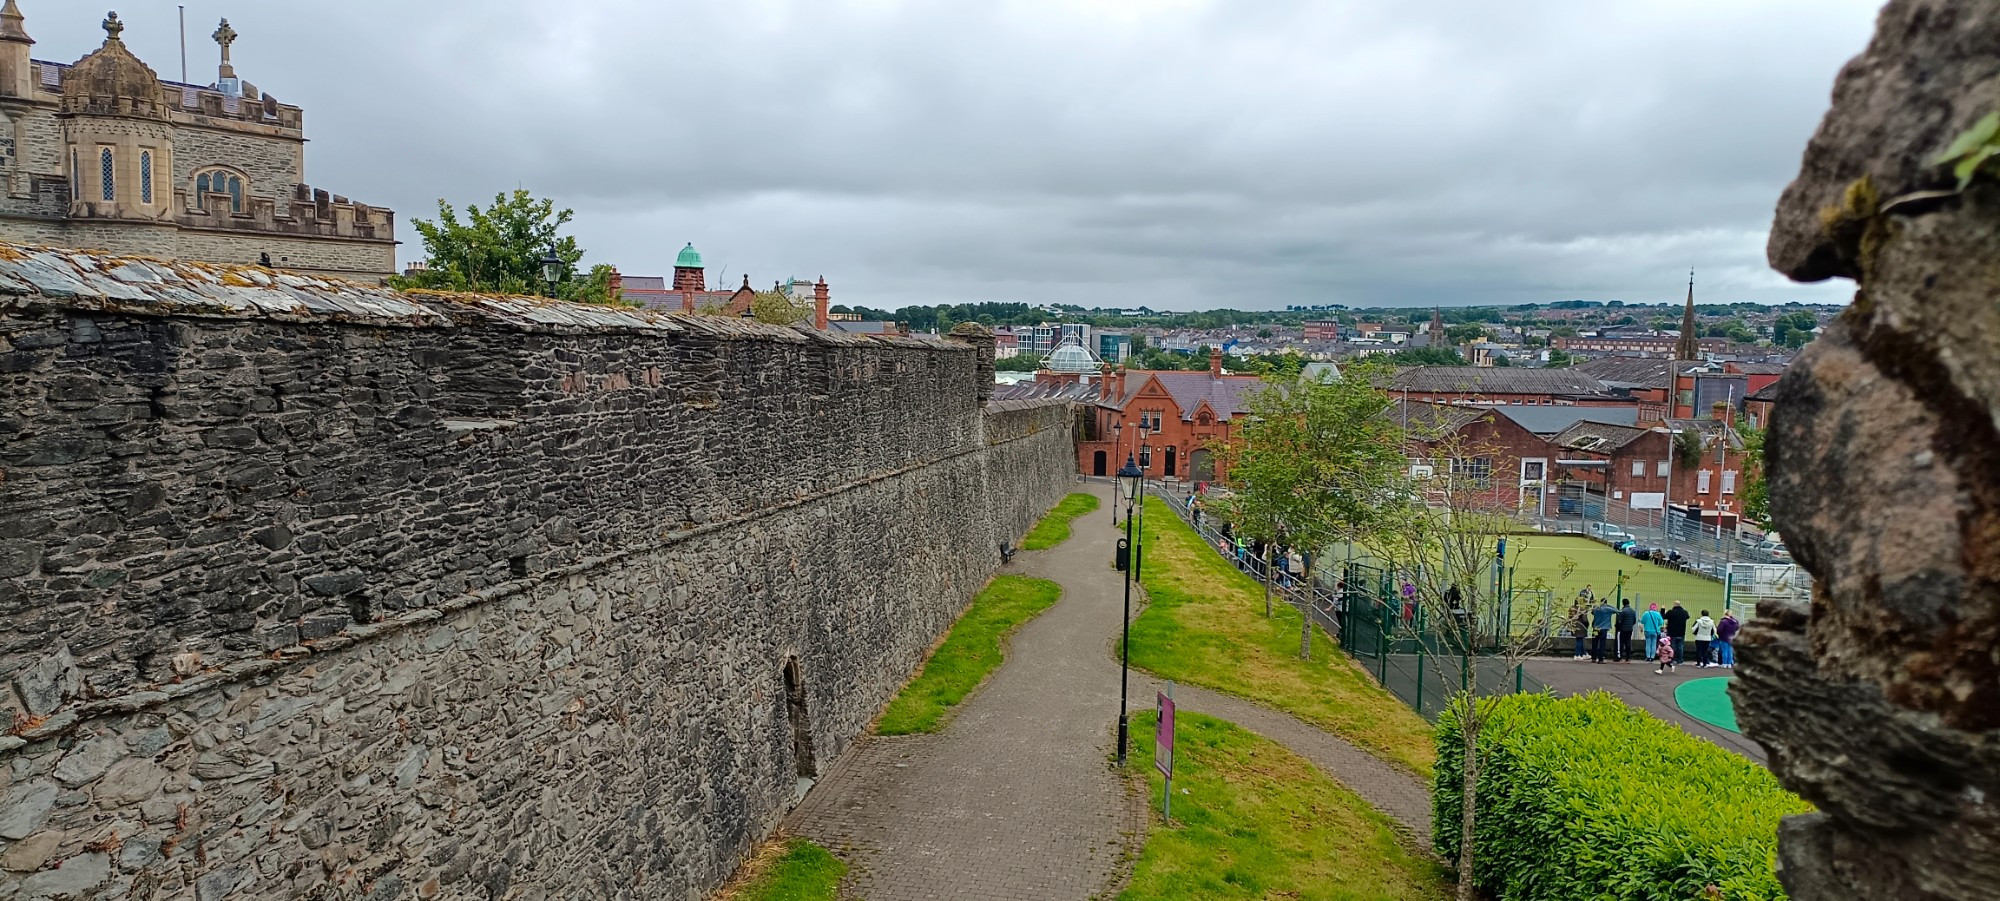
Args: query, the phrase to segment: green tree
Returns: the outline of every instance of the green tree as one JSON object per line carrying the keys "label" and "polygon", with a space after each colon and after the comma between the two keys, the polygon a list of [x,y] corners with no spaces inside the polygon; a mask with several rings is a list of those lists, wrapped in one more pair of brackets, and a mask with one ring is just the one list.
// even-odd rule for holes
{"label": "green tree", "polygon": [[791,325],[804,320],[809,322],[815,314],[811,306],[795,301],[782,290],[755,291],[749,306],[750,317],[760,322],[777,325]]}
{"label": "green tree", "polygon": [[1767,430],[1748,426],[1738,428],[1743,445],[1743,471],[1744,482],[1740,494],[1745,514],[1756,523],[1769,526],[1769,507],[1768,486],[1765,476],[1764,455]]}
{"label": "green tree", "polygon": [[1814,338],[1813,330],[1819,326],[1817,315],[1807,309],[1779,316],[1775,321],[1773,327],[1773,339],[1776,344],[1789,348],[1800,348]]}
{"label": "green tree", "polygon": [[[1247,400],[1248,412],[1234,447],[1216,447],[1217,453],[1233,453],[1228,479],[1238,493],[1236,511],[1250,535],[1283,541],[1314,555],[1338,539],[1357,541],[1373,533],[1391,511],[1381,502],[1404,468],[1402,433],[1394,417],[1383,415],[1391,403],[1388,394],[1375,386],[1387,376],[1383,365],[1361,362],[1315,379],[1273,377]],[[1302,617],[1301,656],[1310,658],[1312,615]],[[1304,580],[1312,582],[1310,562]]]}
{"label": "green tree", "polygon": [[1261,339],[1269,339],[1273,337],[1274,333],[1272,329],[1268,327],[1261,328],[1256,332],[1256,336]]}
{"label": "green tree", "polygon": [[1484,327],[1477,323],[1464,324],[1448,326],[1445,331],[1446,340],[1454,346],[1469,343],[1484,338],[1486,334]]}
{"label": "green tree", "polygon": [[1570,353],[1561,349],[1555,349],[1550,351],[1547,367],[1554,368],[1561,368],[1573,365],[1574,359]]}
{"label": "green tree", "polygon": [[1391,364],[1402,366],[1423,365],[1466,365],[1466,360],[1459,352],[1448,347],[1426,347],[1400,350],[1386,356]]}
{"label": "green tree", "polygon": [[995,360],[995,371],[1033,372],[1039,368],[1043,358],[1039,355],[1029,354],[1017,354],[1010,357]]}
{"label": "green tree", "polygon": [[[623,298],[610,295],[611,266],[597,265],[578,278],[584,252],[572,236],[562,235],[560,230],[574,218],[572,209],[557,210],[551,200],[537,199],[524,189],[498,195],[486,209],[468,203],[462,220],[454,206],[440,198],[437,221],[415,220],[413,224],[423,241],[430,266],[409,276],[391,276],[390,286],[400,289],[452,291],[541,296],[598,304],[625,304]],[[553,285],[543,271],[543,257],[551,253],[558,259]]]}

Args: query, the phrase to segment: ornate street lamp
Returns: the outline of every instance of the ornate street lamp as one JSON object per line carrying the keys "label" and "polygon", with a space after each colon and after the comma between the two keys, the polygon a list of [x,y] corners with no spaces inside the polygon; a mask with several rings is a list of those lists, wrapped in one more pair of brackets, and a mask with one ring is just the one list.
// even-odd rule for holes
{"label": "ornate street lamp", "polygon": [[549,296],[553,297],[555,293],[555,285],[561,272],[563,261],[556,253],[555,249],[552,244],[549,249],[539,260],[542,274],[548,287]]}
{"label": "ornate street lamp", "polygon": [[[1126,534],[1119,545],[1119,556],[1126,558],[1122,560],[1124,573],[1124,613],[1121,623],[1121,675],[1120,708],[1118,719],[1117,748],[1118,761],[1122,767],[1127,758],[1128,732],[1128,714],[1127,710],[1129,681],[1130,607],[1133,568],[1130,562],[1133,537],[1133,513],[1128,506],[1126,518]],[[1137,466],[1129,452],[1126,462],[1117,472],[1117,483],[1129,485],[1128,499],[1136,496],[1143,484],[1143,473]]]}
{"label": "ornate street lamp", "polygon": [[[1120,500],[1121,480],[1115,477],[1113,481],[1114,489],[1114,500],[1111,506],[1112,522],[1114,528],[1118,523],[1118,505]],[[1115,422],[1112,429],[1114,433],[1114,442],[1112,450],[1112,459],[1115,460],[1115,452],[1122,448],[1122,432],[1123,426],[1121,421]]]}

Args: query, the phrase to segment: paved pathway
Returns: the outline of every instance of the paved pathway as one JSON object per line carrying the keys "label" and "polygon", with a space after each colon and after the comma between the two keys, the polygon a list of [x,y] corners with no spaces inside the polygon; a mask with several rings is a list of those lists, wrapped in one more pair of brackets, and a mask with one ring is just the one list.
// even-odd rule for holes
{"label": "paved pathway", "polygon": [[[1008,571],[1056,580],[1064,586],[1062,600],[1013,635],[1006,663],[959,709],[953,722],[939,734],[890,738],[865,736],[809,794],[787,823],[788,830],[825,845],[853,864],[842,894],[874,901],[944,898],[987,899],[1084,899],[1114,892],[1144,836],[1145,805],[1110,766],[1118,701],[1117,666],[1106,655],[1106,641],[1118,631],[1122,597],[1121,575],[1108,566],[1115,545],[1108,508],[1079,517],[1073,537],[1052,550],[1021,553]],[[1091,485],[1108,505],[1108,487]]]}
{"label": "paved pathway", "polygon": [[[940,734],[898,737],[864,736],[787,819],[786,830],[826,845],[852,865],[842,895],[876,901],[911,899],[1087,899],[1116,893],[1144,839],[1146,804],[1108,764],[1114,750],[1119,685],[1116,649],[1123,590],[1122,576],[1108,565],[1123,529],[1113,529],[1107,505],[1076,520],[1072,538],[1052,550],[1021,553],[1009,571],[1051,579],[1063,585],[1063,599],[1013,635],[1005,664],[958,711],[952,723]],[[1428,848],[1429,800],[1424,784],[1321,729],[1255,703],[1190,686],[1175,687],[1180,708],[1220,717],[1284,744],[1319,766],[1398,822],[1412,842]],[[1159,682],[1134,671],[1129,710],[1150,710]],[[1091,484],[1081,488],[1109,503],[1109,485]]]}
{"label": "paved pathway", "polygon": [[[1674,700],[1674,690],[1689,679],[1731,676],[1734,669],[1714,668],[1700,669],[1684,663],[1672,674],[1655,674],[1655,665],[1641,660],[1624,663],[1609,662],[1601,664],[1564,658],[1547,658],[1528,662],[1528,672],[1563,696],[1601,689],[1612,693],[1629,703],[1750,759],[1768,767],[1767,755],[1760,744],[1744,736],[1695,719],[1682,712]],[[1691,653],[1694,644],[1686,645]]]}

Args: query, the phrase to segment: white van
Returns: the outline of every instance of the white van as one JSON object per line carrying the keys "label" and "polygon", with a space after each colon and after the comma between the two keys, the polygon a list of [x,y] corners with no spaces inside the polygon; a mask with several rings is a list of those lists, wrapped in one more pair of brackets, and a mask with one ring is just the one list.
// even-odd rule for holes
{"label": "white van", "polygon": [[1588,534],[1597,538],[1614,543],[1632,539],[1631,535],[1614,524],[1603,522],[1593,522],[1588,525]]}

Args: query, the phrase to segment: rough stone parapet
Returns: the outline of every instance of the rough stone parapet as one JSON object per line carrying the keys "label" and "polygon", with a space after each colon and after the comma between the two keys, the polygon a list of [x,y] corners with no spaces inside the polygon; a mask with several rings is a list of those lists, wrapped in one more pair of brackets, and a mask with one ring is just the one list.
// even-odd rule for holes
{"label": "rough stone parapet", "polygon": [[1894,0],[1882,11],[1874,41],[1838,76],[1833,102],[1777,212],[1768,250],[1774,267],[1796,279],[1852,278],[1860,285],[1852,307],[1802,353],[1779,385],[1767,451],[1773,514],[1794,555],[1816,578],[1812,607],[1768,603],[1743,634],[1738,701],[1746,733],[1767,745],[1779,779],[1819,807],[1819,813],[1787,820],[1780,837],[1780,872],[1794,901],[1872,898],[1936,901],[1992,896],[2000,880],[2000,512],[2000,287],[2000,186],[1987,174],[1962,190],[1937,156],[1960,134],[2000,105],[2000,8],[1980,0]]}

